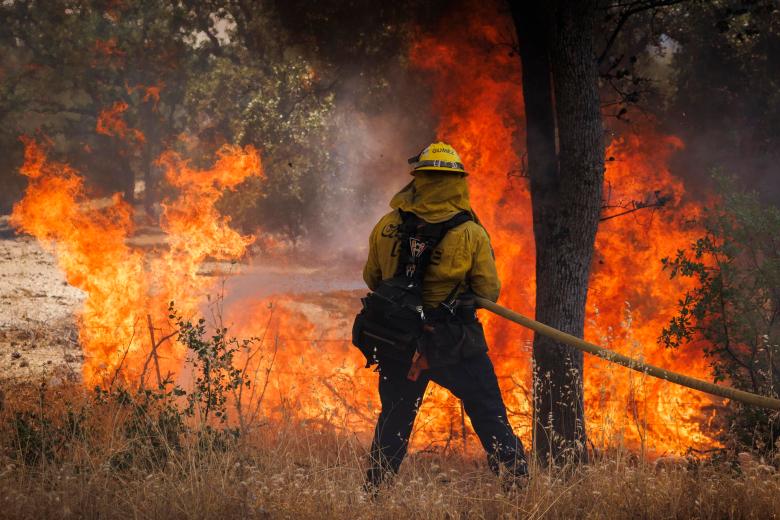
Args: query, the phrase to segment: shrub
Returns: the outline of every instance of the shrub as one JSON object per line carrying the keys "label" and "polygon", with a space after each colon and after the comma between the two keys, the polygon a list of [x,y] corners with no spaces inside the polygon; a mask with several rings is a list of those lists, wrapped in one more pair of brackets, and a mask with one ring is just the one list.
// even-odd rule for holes
{"label": "shrub", "polygon": [[[780,208],[760,202],[758,194],[738,191],[732,178],[717,177],[721,200],[716,206],[705,210],[699,221],[705,233],[685,250],[679,250],[674,258],[664,258],[663,263],[671,277],[694,278],[698,284],[691,290],[687,291],[679,302],[679,310],[662,332],[660,339],[667,347],[677,348],[694,343],[703,345],[717,381],[726,381],[738,388],[762,395],[778,397],[780,385],[780,240]],[[726,411],[728,427],[724,433],[725,440],[735,442],[737,448],[747,447],[763,451],[773,450],[780,434],[780,420],[777,413],[730,402]]]}
{"label": "shrub", "polygon": [[[109,446],[108,465],[115,470],[140,469],[150,471],[164,467],[171,457],[188,447],[195,447],[194,453],[207,454],[215,450],[226,451],[240,435],[240,429],[232,425],[228,415],[228,402],[239,387],[251,387],[245,371],[235,367],[235,356],[241,349],[248,349],[254,340],[239,340],[227,335],[227,328],[219,326],[210,334],[203,318],[193,322],[178,315],[171,302],[168,315],[176,323],[178,340],[190,350],[188,361],[195,375],[192,389],[188,391],[168,380],[162,381],[156,388],[113,386],[107,388],[97,387],[86,393],[76,389],[68,400],[62,398],[63,388],[51,389],[43,382],[33,394],[19,401],[24,404],[1,416],[0,431],[6,449],[18,463],[31,467],[74,459],[74,450],[100,451]],[[113,418],[108,425],[105,418]]]}

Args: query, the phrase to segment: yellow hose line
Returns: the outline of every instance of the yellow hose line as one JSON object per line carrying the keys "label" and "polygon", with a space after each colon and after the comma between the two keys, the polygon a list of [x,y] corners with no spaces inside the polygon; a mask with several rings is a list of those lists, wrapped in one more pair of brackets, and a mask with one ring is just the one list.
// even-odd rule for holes
{"label": "yellow hose line", "polygon": [[479,306],[499,316],[560,342],[582,351],[642,373],[693,389],[747,404],[780,411],[780,400],[743,391],[736,389],[715,384],[648,364],[596,345],[529,318],[484,298],[477,297],[476,301]]}

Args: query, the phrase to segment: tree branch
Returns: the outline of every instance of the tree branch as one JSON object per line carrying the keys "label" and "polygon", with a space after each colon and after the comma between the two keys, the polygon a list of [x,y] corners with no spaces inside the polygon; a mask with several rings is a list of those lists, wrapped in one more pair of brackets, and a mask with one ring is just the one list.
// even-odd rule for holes
{"label": "tree branch", "polygon": [[648,10],[662,7],[666,7],[685,2],[686,0],[653,0],[649,1],[641,1],[631,2],[624,4],[617,4],[607,7],[607,9],[622,8],[626,8],[619,16],[617,24],[608,38],[604,48],[596,62],[600,65],[603,63],[616,40],[625,23],[634,15]]}
{"label": "tree branch", "polygon": [[606,209],[612,209],[619,208],[624,210],[611,215],[601,216],[599,220],[601,222],[636,212],[643,209],[654,208],[659,208],[663,207],[672,200],[672,197],[668,195],[661,195],[659,191],[654,192],[655,200],[635,201],[631,201],[630,203],[613,205],[605,204],[601,207],[602,211]]}

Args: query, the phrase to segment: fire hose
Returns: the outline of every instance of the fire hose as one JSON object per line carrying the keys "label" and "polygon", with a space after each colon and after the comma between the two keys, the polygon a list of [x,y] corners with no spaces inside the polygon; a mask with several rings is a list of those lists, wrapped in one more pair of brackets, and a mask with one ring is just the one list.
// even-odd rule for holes
{"label": "fire hose", "polygon": [[780,411],[780,399],[763,396],[729,387],[719,385],[678,373],[640,361],[586,341],[534,320],[484,298],[476,297],[476,303],[481,307],[497,315],[578,350],[594,355],[605,360],[654,377],[696,390],[751,405]]}

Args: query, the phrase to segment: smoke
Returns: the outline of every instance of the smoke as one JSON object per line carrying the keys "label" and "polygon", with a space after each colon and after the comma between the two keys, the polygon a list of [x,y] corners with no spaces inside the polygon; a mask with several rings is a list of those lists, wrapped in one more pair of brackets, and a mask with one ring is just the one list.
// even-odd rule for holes
{"label": "smoke", "polygon": [[[390,210],[388,204],[391,196],[411,180],[407,158],[413,156],[432,139],[433,131],[422,132],[412,117],[401,108],[376,114],[360,111],[350,99],[336,107],[333,152],[340,167],[335,178],[336,185],[325,205],[325,212],[333,229],[338,231],[324,244],[316,244],[339,254],[353,254],[365,251],[366,238],[377,220]],[[360,237],[360,244],[355,244],[352,237]],[[408,106],[414,103],[410,100]]]}
{"label": "smoke", "polygon": [[670,167],[674,174],[684,179],[693,196],[703,198],[715,188],[711,180],[713,171],[735,176],[741,188],[757,191],[765,202],[780,204],[780,183],[777,176],[777,165],[780,158],[780,118],[778,114],[777,69],[780,64],[780,24],[780,10],[757,2],[736,11],[708,4],[698,7],[687,16],[683,24],[668,19],[663,25],[666,32],[660,36],[657,45],[650,45],[646,50],[651,65],[641,72],[653,80],[656,96],[643,102],[661,124],[662,130],[682,139],[686,146],[672,157]]}
{"label": "smoke", "polygon": [[334,256],[344,261],[355,260],[364,261],[370,231],[381,216],[388,212],[390,198],[411,180],[407,159],[417,153],[435,138],[436,119],[431,111],[430,92],[426,84],[404,65],[389,62],[387,76],[393,78],[392,84],[375,96],[366,96],[372,87],[372,81],[357,71],[342,83],[335,97],[335,106],[332,113],[329,140],[330,154],[337,169],[323,181],[329,183],[322,205],[322,212],[328,232],[310,239],[310,247],[325,257]]}
{"label": "smoke", "polygon": [[334,171],[323,171],[321,182],[327,183],[319,214],[323,220],[319,225],[325,232],[308,237],[292,251],[287,251],[280,265],[278,258],[259,256],[240,275],[228,281],[227,292],[231,301],[280,294],[365,289],[360,273],[367,256],[369,234],[380,217],[390,211],[389,202],[392,196],[411,180],[407,160],[434,139],[436,120],[430,109],[430,92],[425,84],[406,67],[389,65],[394,82],[388,89],[391,98],[377,96],[376,106],[366,106],[364,93],[370,89],[370,81],[363,75],[357,72],[344,81],[335,98],[335,105],[330,116],[328,153],[336,167]]}

